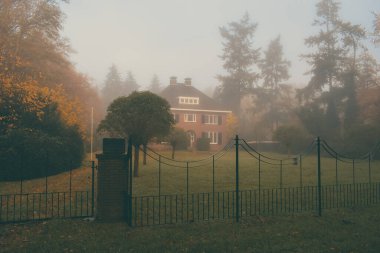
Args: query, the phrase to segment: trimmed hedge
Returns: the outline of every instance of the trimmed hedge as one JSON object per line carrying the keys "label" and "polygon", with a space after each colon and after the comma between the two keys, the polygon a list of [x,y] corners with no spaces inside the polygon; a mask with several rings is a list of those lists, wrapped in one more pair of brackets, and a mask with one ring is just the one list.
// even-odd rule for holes
{"label": "trimmed hedge", "polygon": [[9,131],[6,135],[0,136],[0,181],[11,181],[25,179],[30,179],[53,175],[69,170],[80,165],[84,156],[84,145],[81,137],[76,128],[66,128],[57,135],[52,135],[40,130],[32,129],[18,129]]}

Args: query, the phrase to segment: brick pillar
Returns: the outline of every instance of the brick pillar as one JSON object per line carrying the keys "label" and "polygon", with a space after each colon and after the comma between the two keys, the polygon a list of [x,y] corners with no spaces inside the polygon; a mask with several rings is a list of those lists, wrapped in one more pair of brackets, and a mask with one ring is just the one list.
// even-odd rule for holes
{"label": "brick pillar", "polygon": [[126,220],[127,213],[126,202],[128,175],[126,165],[127,167],[127,161],[125,151],[125,139],[105,138],[103,141],[103,154],[96,155],[98,162],[97,185],[97,209],[96,218],[103,221],[121,221]]}

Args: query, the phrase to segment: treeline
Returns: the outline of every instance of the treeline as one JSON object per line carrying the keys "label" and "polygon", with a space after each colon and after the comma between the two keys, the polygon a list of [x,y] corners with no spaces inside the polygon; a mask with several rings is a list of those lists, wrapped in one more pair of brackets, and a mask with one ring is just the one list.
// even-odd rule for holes
{"label": "treeline", "polygon": [[[0,2],[0,168],[0,180],[15,180],[37,177],[48,174],[54,174],[80,165],[85,153],[84,148],[89,136],[87,129],[89,129],[91,107],[95,107],[95,113],[97,107],[101,107],[101,102],[95,89],[91,87],[87,77],[77,72],[68,57],[71,50],[69,45],[61,33],[64,16],[57,1],[36,0],[20,1],[8,0]],[[95,114],[95,120],[99,120],[102,115]]]}
{"label": "treeline", "polygon": [[359,155],[371,149],[380,139],[380,92],[379,65],[366,47],[366,43],[379,40],[380,20],[378,13],[373,15],[374,24],[373,31],[366,31],[362,26],[343,19],[339,16],[340,2],[333,0],[320,0],[316,5],[316,16],[312,25],[319,32],[304,39],[305,44],[310,50],[299,57],[309,65],[310,80],[304,88],[298,90],[288,83],[290,63],[284,57],[280,37],[275,38],[264,51],[255,46],[254,37],[258,24],[253,22],[247,14],[240,20],[219,28],[223,41],[223,53],[221,57],[226,74],[218,76],[220,84],[216,90],[214,97],[231,109],[240,120],[239,131],[245,138],[257,140],[280,140],[292,153],[303,149],[311,138],[318,136],[327,140],[337,149],[348,155]]}
{"label": "treeline", "polygon": [[[132,71],[127,71],[125,78],[123,78],[116,65],[113,64],[109,69],[104,82],[103,87],[101,90],[101,96],[104,106],[105,111],[109,105],[117,98],[122,96],[126,96],[130,95],[133,91],[138,91],[141,87],[137,82]],[[157,75],[153,75],[151,82],[149,87],[146,88],[153,93],[158,94],[162,88],[160,81]]]}

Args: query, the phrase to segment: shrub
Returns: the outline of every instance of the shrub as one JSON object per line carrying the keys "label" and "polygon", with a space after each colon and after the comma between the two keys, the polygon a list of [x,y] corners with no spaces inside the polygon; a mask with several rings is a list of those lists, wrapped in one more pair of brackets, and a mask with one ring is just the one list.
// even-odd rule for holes
{"label": "shrub", "polygon": [[67,128],[58,135],[50,135],[42,131],[34,129],[18,129],[9,131],[6,135],[0,136],[0,181],[6,181],[35,178],[53,175],[70,169],[71,168],[79,166],[84,156],[83,142],[79,133],[76,128]]}
{"label": "shrub", "polygon": [[378,159],[380,155],[380,150],[372,150],[375,146],[375,145],[379,143],[380,139],[380,134],[379,129],[373,126],[363,125],[358,125],[360,126],[355,126],[346,131],[344,136],[343,149],[343,153],[347,156],[354,157],[359,157],[366,154],[371,151],[375,151],[373,155]]}
{"label": "shrub", "polygon": [[273,139],[279,141],[287,153],[295,153],[303,151],[307,146],[312,138],[307,134],[305,130],[299,127],[295,126],[280,126],[274,133]]}
{"label": "shrub", "polygon": [[205,137],[201,137],[203,138],[198,138],[197,141],[196,146],[198,151],[209,151],[210,149],[210,139]]}

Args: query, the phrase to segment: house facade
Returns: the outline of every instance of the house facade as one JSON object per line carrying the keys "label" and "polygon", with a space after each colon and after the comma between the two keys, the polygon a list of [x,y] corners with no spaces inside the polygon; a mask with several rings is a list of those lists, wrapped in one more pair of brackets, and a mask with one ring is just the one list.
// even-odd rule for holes
{"label": "house facade", "polygon": [[214,100],[192,86],[191,80],[190,78],[186,78],[184,83],[178,83],[176,77],[170,77],[170,84],[161,92],[160,96],[166,99],[171,104],[171,111],[174,117],[177,127],[184,129],[188,134],[190,138],[190,143],[191,147],[195,147],[196,143],[199,138],[205,137],[210,139],[210,150],[218,150],[228,143],[230,136],[227,135],[227,118],[232,112],[223,108]]}

